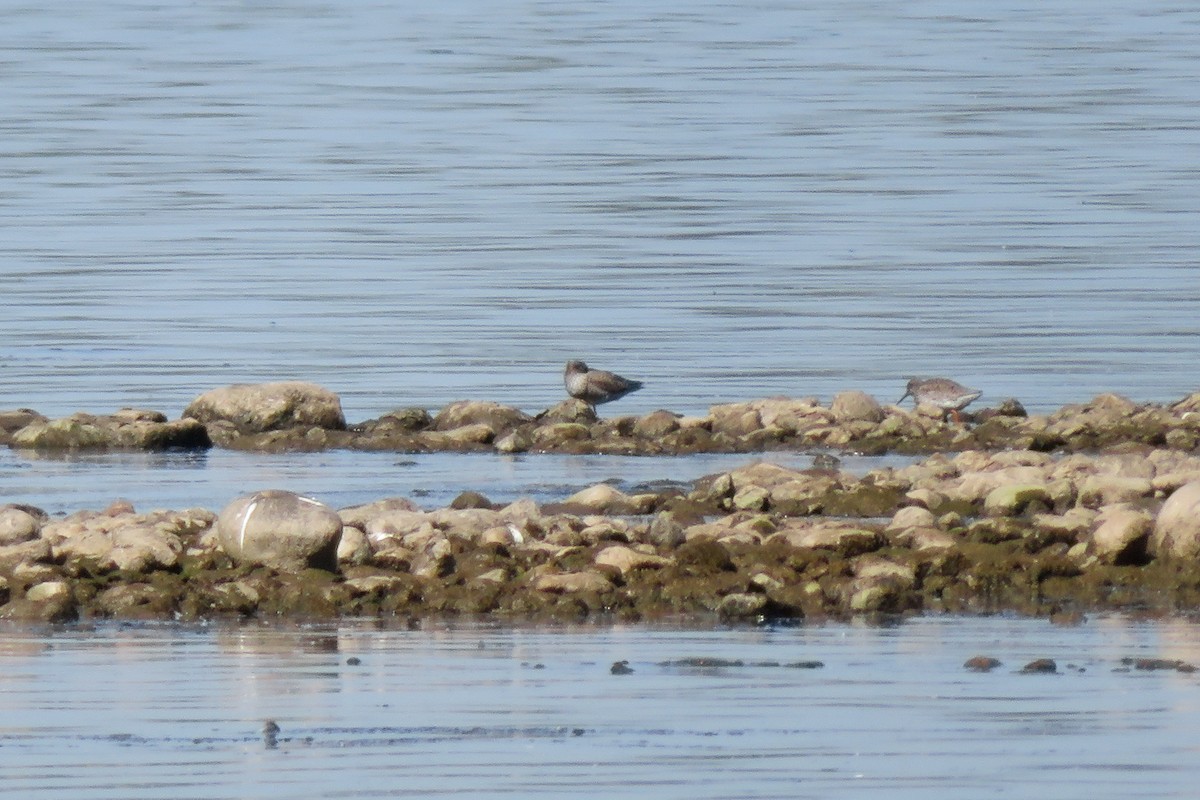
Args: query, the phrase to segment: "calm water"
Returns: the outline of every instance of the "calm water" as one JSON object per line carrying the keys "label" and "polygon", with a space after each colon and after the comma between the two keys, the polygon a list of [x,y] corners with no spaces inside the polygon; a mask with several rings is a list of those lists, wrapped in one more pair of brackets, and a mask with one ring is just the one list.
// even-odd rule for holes
{"label": "calm water", "polygon": [[[218,510],[239,495],[267,488],[281,488],[309,495],[337,508],[398,496],[408,497],[426,508],[443,508],[464,490],[480,491],[499,504],[530,497],[541,503],[561,501],[580,490],[606,481],[629,493],[679,486],[689,491],[697,478],[742,467],[758,459],[804,470],[812,465],[812,455],[805,453],[768,453],[760,456],[709,454],[684,458],[596,456],[513,456],[439,453],[413,455],[338,451],[276,455],[217,450],[204,453],[124,453],[59,457],[0,449],[0,501],[33,504],[52,514],[103,508],[119,497],[131,501],[139,511],[161,508],[180,509],[197,506]],[[900,466],[912,460],[904,457],[846,457],[842,461],[841,469],[860,474],[882,465]]]}
{"label": "calm water", "polygon": [[[1041,411],[1109,389],[1160,402],[1192,392],[1198,344],[1200,11],[1169,2],[794,2],[453,2],[0,3],[0,408],[30,406],[49,414],[143,405],[175,415],[202,390],[233,382],[301,378],[339,391],[350,420],[465,398],[491,399],[536,411],[561,399],[561,362],[576,356],[648,382],[613,414],[668,408],[695,414],[717,401],[862,389],[890,402],[911,374],[945,374]],[[470,796],[1114,798],[1195,796],[1199,707],[1196,676],[1112,672],[1121,656],[1200,659],[1194,625],[1104,620],[1068,630],[1028,621],[929,619],[890,629],[830,627],[771,631],[497,630],[380,631],[361,625],[296,629],[139,627],[0,630],[0,795],[19,797],[182,798]],[[344,505],[399,493],[438,506],[466,487],[503,499],[559,497],[597,481],[688,481],[736,462],[318,454],[272,458],[233,454],[47,459],[0,452],[0,498],[67,512],[127,496],[140,507],[220,506],[235,494],[275,485]],[[825,661],[825,669],[680,670],[657,663],[692,656]],[[1044,655],[1080,666],[1057,676],[1016,676],[1011,669]],[[1004,659],[1006,668],[987,677],[964,673],[961,662],[981,651]],[[279,747],[267,750],[258,731],[267,717],[282,725]],[[630,659],[634,675],[609,675],[616,659]]]}
{"label": "calm water", "polygon": [[[27,798],[353,798],[392,797],[781,798],[1192,798],[1200,775],[1200,677],[1172,672],[1121,672],[1121,658],[1154,657],[1200,661],[1195,624],[1100,619],[1075,628],[997,618],[976,620],[924,619],[887,629],[843,626],[703,631],[619,627],[554,631],[477,628],[387,630],[353,624],[296,628],[107,626],[46,631],[6,628],[0,642],[0,795]],[[667,666],[664,662],[700,657],[742,659],[748,666],[719,668]],[[991,675],[968,674],[961,664],[979,653],[1005,662]],[[1058,675],[1017,675],[1022,664],[1044,656],[1058,660]],[[269,718],[281,727],[275,748],[268,747],[260,731]],[[819,670],[760,665],[823,661]],[[626,659],[634,673],[615,677],[608,667]]]}
{"label": "calm water", "polygon": [[943,373],[1040,410],[1112,389],[1146,400],[1172,400],[1198,387],[1190,369],[1198,350],[1196,255],[1200,250],[1199,11],[1175,2],[856,0],[852,2],[586,2],[322,3],[0,2],[0,294],[0,407],[31,406],[50,414],[146,405],[175,415],[202,390],[236,381],[311,378],[341,393],[352,420],[406,405],[433,407],[464,397],[493,399],[538,411],[561,398],[560,364],[574,356],[647,380],[648,388],[620,404],[629,413],[665,407],[694,413],[716,401],[861,388],[893,401],[909,374]]}

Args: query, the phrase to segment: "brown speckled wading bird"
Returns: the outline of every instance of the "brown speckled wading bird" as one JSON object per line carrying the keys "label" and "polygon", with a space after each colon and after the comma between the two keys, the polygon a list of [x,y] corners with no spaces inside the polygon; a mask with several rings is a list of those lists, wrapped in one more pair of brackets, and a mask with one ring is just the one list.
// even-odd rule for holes
{"label": "brown speckled wading bird", "polygon": [[983,394],[980,390],[968,388],[952,380],[942,378],[914,379],[908,381],[905,394],[896,402],[898,403],[911,396],[914,400],[915,405],[928,404],[943,410],[943,419],[952,414],[956,422],[961,422],[959,411]]}
{"label": "brown speckled wading bird", "polygon": [[577,360],[567,361],[564,373],[564,382],[567,392],[571,397],[582,400],[592,406],[613,401],[642,388],[643,382],[627,379],[613,373],[601,370],[590,370],[584,362]]}

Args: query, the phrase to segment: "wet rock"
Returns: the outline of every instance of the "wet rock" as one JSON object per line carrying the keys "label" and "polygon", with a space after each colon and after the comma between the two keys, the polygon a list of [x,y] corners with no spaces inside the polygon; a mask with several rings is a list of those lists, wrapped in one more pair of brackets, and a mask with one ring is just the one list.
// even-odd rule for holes
{"label": "wet rock", "polygon": [[837,421],[842,423],[854,421],[876,424],[882,422],[884,418],[884,410],[875,398],[861,391],[847,391],[836,394],[833,399],[830,410]]}
{"label": "wet rock", "polygon": [[385,414],[377,419],[363,425],[364,429],[374,434],[382,434],[399,432],[410,433],[426,430],[432,426],[433,420],[426,409],[409,407],[394,410]]}
{"label": "wet rock", "polygon": [[105,616],[128,619],[133,618],[156,619],[172,615],[176,605],[176,595],[170,589],[145,583],[115,584],[101,592],[91,604],[95,612]]}
{"label": "wet rock", "polygon": [[217,517],[217,530],[222,549],[238,563],[259,564],[282,572],[302,570],[309,567],[331,570],[336,569],[336,554],[342,528],[342,520],[336,512],[316,500],[280,490],[267,490],[237,498],[225,507]]}
{"label": "wet rock", "polygon": [[992,657],[982,656],[976,656],[967,660],[964,664],[964,668],[970,671],[977,672],[989,672],[1001,666],[1002,662]]}
{"label": "wet rock", "polygon": [[715,609],[718,616],[724,619],[742,619],[760,616],[766,610],[769,601],[765,595],[758,593],[750,593],[739,592],[728,594],[721,598]]}
{"label": "wet rock", "polygon": [[23,543],[36,538],[43,522],[47,517],[45,513],[31,507],[23,507],[12,505],[0,507],[0,546],[4,546]]}
{"label": "wet rock", "polygon": [[532,445],[534,449],[555,451],[562,449],[571,443],[588,441],[591,437],[591,430],[588,426],[578,423],[553,423],[553,424],[537,427],[532,434]]}
{"label": "wet rock", "polygon": [[529,451],[533,446],[533,439],[524,431],[519,429],[510,432],[497,439],[494,444],[495,450],[500,453],[507,454],[523,453]]}
{"label": "wet rock", "polygon": [[1052,659],[1045,658],[1032,661],[1023,666],[1020,672],[1024,674],[1057,674],[1057,667],[1056,662]]}
{"label": "wet rock", "polygon": [[1159,511],[1155,521],[1150,543],[1151,552],[1159,557],[1195,560],[1200,559],[1200,480],[1183,485],[1167,499]]}
{"label": "wet rock", "polygon": [[18,409],[9,411],[0,411],[0,444],[7,444],[11,439],[12,434],[34,422],[44,422],[48,419],[43,415],[30,409]]}
{"label": "wet rock", "polygon": [[494,506],[489,499],[481,493],[473,491],[464,491],[454,498],[450,505],[451,509],[490,509]]}
{"label": "wet rock", "polygon": [[202,449],[212,446],[205,427],[194,420],[167,421],[159,413],[124,410],[113,415],[105,416],[77,414],[65,419],[34,422],[14,433],[11,443],[13,447],[40,450],[63,451],[126,449],[155,451],[169,449]]}
{"label": "wet rock", "polygon": [[48,622],[61,622],[73,620],[78,617],[78,610],[70,584],[60,579],[33,584],[26,592],[24,597],[10,602],[0,609],[0,617],[12,619],[30,620]]}
{"label": "wet rock", "polygon": [[633,674],[634,670],[629,667],[629,662],[626,660],[621,660],[613,663],[610,668],[610,673],[614,675],[624,675]]}
{"label": "wet rock", "polygon": [[612,589],[613,585],[609,579],[601,573],[592,570],[578,572],[560,573],[548,573],[540,575],[534,580],[533,587],[536,591],[565,594],[586,593],[603,593]]}
{"label": "wet rock", "polygon": [[1154,519],[1150,514],[1127,504],[1118,504],[1104,507],[1097,518],[1098,525],[1091,534],[1088,552],[1105,564],[1145,564],[1148,558],[1147,552],[1150,535],[1154,527]]}

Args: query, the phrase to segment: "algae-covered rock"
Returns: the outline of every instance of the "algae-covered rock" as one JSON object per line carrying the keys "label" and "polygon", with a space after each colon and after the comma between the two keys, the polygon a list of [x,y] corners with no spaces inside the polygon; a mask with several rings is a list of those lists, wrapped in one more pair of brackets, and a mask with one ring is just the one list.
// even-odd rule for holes
{"label": "algae-covered rock", "polygon": [[1009,484],[1000,486],[988,493],[984,501],[984,513],[990,516],[1015,516],[1022,513],[1030,506],[1037,503],[1045,507],[1051,506],[1051,498],[1044,485],[1035,485]]}

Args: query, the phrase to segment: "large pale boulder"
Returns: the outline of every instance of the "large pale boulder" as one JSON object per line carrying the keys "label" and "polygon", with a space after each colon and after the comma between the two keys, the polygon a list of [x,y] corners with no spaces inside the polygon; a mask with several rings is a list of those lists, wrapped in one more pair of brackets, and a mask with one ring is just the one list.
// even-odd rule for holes
{"label": "large pale boulder", "polygon": [[1146,544],[1154,524],[1153,520],[1149,514],[1128,504],[1117,504],[1104,507],[1097,517],[1097,526],[1091,535],[1088,551],[1104,563],[1115,563],[1119,564],[1140,563],[1144,560]]}
{"label": "large pale boulder", "polygon": [[193,418],[203,423],[222,421],[230,422],[242,433],[255,433],[293,428],[321,428],[331,430],[345,430],[346,424],[338,395],[315,384],[303,382],[277,382],[261,384],[238,384],[211,390],[197,397],[183,412],[184,418]]}
{"label": "large pale boulder", "polygon": [[836,395],[831,404],[831,410],[836,419],[840,422],[857,421],[873,423],[880,423],[884,418],[884,411],[876,399],[863,391],[845,391]]}
{"label": "large pale boulder", "polygon": [[1151,549],[1156,556],[1195,559],[1200,557],[1200,481],[1195,481],[1184,485],[1173,493],[1161,507],[1155,521],[1150,543]]}
{"label": "large pale boulder", "polygon": [[311,567],[333,570],[336,566],[336,555],[342,531],[342,520],[334,510],[316,500],[282,490],[266,490],[234,499],[218,514],[217,531],[222,549],[238,563],[258,564],[282,571],[298,571]]}
{"label": "large pale boulder", "polygon": [[36,538],[41,525],[47,518],[44,512],[31,507],[23,507],[12,505],[0,507],[0,546],[22,543]]}

